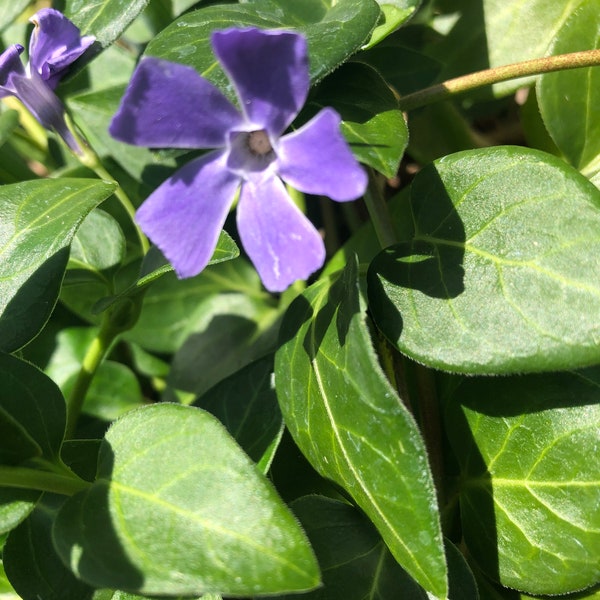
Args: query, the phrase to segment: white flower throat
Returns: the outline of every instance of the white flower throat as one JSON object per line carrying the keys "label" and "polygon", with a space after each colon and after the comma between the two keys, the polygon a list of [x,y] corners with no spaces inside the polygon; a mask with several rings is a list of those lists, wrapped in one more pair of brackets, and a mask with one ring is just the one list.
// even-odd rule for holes
{"label": "white flower throat", "polygon": [[264,156],[273,151],[268,135],[265,130],[256,130],[258,131],[253,131],[248,134],[247,141],[248,147],[253,154],[261,156]]}

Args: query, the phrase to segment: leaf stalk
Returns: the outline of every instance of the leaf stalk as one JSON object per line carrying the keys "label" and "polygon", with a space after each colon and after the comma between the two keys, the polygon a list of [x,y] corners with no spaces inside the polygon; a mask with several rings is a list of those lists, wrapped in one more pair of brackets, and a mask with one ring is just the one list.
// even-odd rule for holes
{"label": "leaf stalk", "polygon": [[485,86],[509,80],[552,72],[564,70],[596,66],[600,66],[600,48],[572,53],[544,57],[488,69],[451,79],[446,81],[404,96],[399,99],[399,105],[402,111],[408,111],[441,101]]}

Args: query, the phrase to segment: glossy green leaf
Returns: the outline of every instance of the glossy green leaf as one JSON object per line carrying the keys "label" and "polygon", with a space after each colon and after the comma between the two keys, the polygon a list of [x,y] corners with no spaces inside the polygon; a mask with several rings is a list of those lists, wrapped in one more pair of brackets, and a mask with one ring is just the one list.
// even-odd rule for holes
{"label": "glossy green leaf", "polygon": [[[108,295],[107,282],[101,278],[90,279],[81,276],[69,270],[61,293],[61,300],[74,312],[87,321],[97,323],[102,312],[121,302],[137,301],[138,297],[146,293],[148,288],[164,275],[169,273],[175,281],[173,269],[156,247],[151,247],[142,262],[141,268],[135,263],[130,263],[116,273],[116,284],[110,287],[121,291],[116,294]],[[233,241],[225,231],[221,231],[217,245],[208,266],[236,258],[239,254],[239,250]],[[163,318],[168,315],[163,311]],[[188,284],[175,284],[183,286]]]}
{"label": "glossy green leaf", "polygon": [[4,186],[0,188],[0,277],[3,283],[0,289],[0,349],[13,352],[32,339],[42,328],[48,319],[57,300],[69,252],[68,247],[80,223],[89,212],[112,193],[114,185],[96,180],[76,179],[53,180],[49,179]]}
{"label": "glossy green leaf", "polygon": [[435,493],[423,440],[414,421],[383,374],[372,346],[358,287],[356,268],[350,261],[343,276],[336,280],[322,280],[311,286],[290,305],[281,327],[281,346],[276,355],[275,372],[277,393],[286,424],[297,445],[319,473],[342,486],[373,522],[398,562],[416,581],[437,598],[447,598],[446,568]]}
{"label": "glossy green leaf", "polygon": [[600,263],[596,258],[600,247],[600,193],[586,179],[559,159],[541,152],[514,147],[502,147],[452,154],[421,170],[410,189],[415,235],[413,240],[387,248],[372,263],[368,275],[370,308],[380,330],[404,353],[435,368],[468,373],[507,373],[573,368],[599,362],[600,352],[597,342],[600,317]]}
{"label": "glossy green leaf", "polygon": [[179,281],[173,273],[167,274],[155,282],[145,295],[143,310],[139,320],[135,327],[125,334],[126,338],[137,343],[149,351],[174,353],[192,333],[208,325],[212,318],[209,311],[211,304],[215,305],[214,297],[223,294],[223,304],[217,302],[213,309],[232,313],[236,306],[243,305],[242,309],[237,313],[243,315],[253,302],[257,307],[247,316],[254,315],[261,305],[269,301],[269,295],[263,291],[255,270],[244,260],[238,259],[209,267],[196,277]]}
{"label": "glossy green leaf", "polygon": [[460,495],[463,535],[471,556],[489,576],[507,586],[533,594],[566,594],[600,582],[600,463],[596,459],[600,428],[600,370],[596,367],[585,371],[495,379],[481,378],[462,379],[456,386],[447,404],[446,429],[462,468]]}
{"label": "glossy green leaf", "polygon": [[269,356],[247,366],[216,385],[194,402],[194,405],[208,411],[219,419],[244,450],[255,462],[259,462],[272,443],[278,436],[281,428],[282,418],[272,381],[273,365],[273,356]]}
{"label": "glossy green leaf", "polygon": [[11,488],[0,488],[0,533],[4,533],[13,529],[27,517],[35,506],[42,493],[35,490],[31,490]]}
{"label": "glossy green leaf", "polygon": [[[20,435],[27,437],[30,445],[36,447],[36,454],[50,461],[57,460],[64,434],[66,419],[65,401],[56,384],[34,366],[13,356],[0,353],[0,388],[2,392],[0,400],[0,410],[4,416],[8,416]],[[9,439],[5,430],[2,444],[6,444],[3,453],[8,449]],[[22,457],[27,459],[32,455]]]}
{"label": "glossy green leaf", "polygon": [[267,29],[277,28],[297,29],[306,35],[309,47],[311,79],[316,82],[332,71],[358,50],[376,25],[380,12],[379,5],[373,0],[339,0],[335,2],[326,2],[320,6],[311,1],[309,10],[298,6],[297,0],[256,0],[251,3],[211,6],[187,13],[177,19],[149,43],[146,54],[191,66],[226,92],[232,94],[228,80],[216,61],[210,45],[210,31],[232,27],[251,26]]}
{"label": "glossy green leaf", "polygon": [[101,278],[103,277],[99,272],[116,267],[120,264],[125,255],[126,247],[126,242],[122,231],[116,220],[108,213],[100,209],[95,209],[87,216],[81,224],[72,242],[69,263],[70,268],[88,270]]}
{"label": "glossy green leaf", "polygon": [[10,533],[4,549],[3,558],[5,569],[10,582],[23,600],[91,600],[94,589],[77,579],[64,565],[53,547],[51,535],[52,525],[58,509],[64,498],[45,495],[44,499],[26,520]]}
{"label": "glossy green leaf", "polygon": [[342,118],[341,128],[357,159],[388,177],[394,177],[397,173],[401,158],[408,141],[408,132],[404,118],[398,107],[397,100],[388,86],[375,70],[365,64],[349,63],[341,67],[324,81],[317,94],[310,104],[320,107],[331,106],[339,112]]}
{"label": "glossy green leaf", "polygon": [[263,477],[215,418],[200,409],[171,404],[159,404],[129,412],[108,431],[100,451],[98,477],[91,489],[70,499],[60,512],[54,528],[54,541],[62,558],[80,578],[95,586],[153,595],[198,595],[207,591],[233,595],[265,594],[312,589],[319,583],[318,567],[304,534],[269,482]]}
{"label": "glossy green leaf", "polygon": [[[291,507],[303,526],[319,559],[323,574],[323,587],[305,595],[306,600],[363,600],[367,598],[375,600],[429,600],[432,596],[417,584],[396,562],[373,525],[354,507],[346,503],[320,496],[304,496],[293,502]],[[479,596],[474,579],[461,555],[453,545],[447,543],[449,574],[449,600],[478,600]],[[293,596],[286,596],[287,600],[292,600]]]}
{"label": "glossy green leaf", "polygon": [[[170,389],[184,391],[196,395],[202,395],[216,384],[249,363],[275,351],[281,311],[270,298],[253,297],[244,293],[222,292],[206,299],[198,308],[195,321],[190,323],[194,328],[173,357],[168,382]],[[203,368],[198,370],[198,364],[202,364]]]}
{"label": "glossy green leaf", "polygon": [[379,23],[372,33],[369,41],[364,48],[370,48],[376,45],[397,29],[414,14],[422,0],[376,0],[380,6],[382,16]]}
{"label": "glossy green leaf", "polygon": [[[546,74],[539,79],[537,88],[539,106],[545,124],[555,143],[570,163],[583,172],[586,176],[591,177],[600,171],[600,115],[597,109],[600,104],[600,69],[595,67],[567,70],[552,74]],[[598,14],[600,14],[600,0],[584,0],[578,8],[568,19],[558,33],[550,49],[550,54],[558,54],[591,49],[600,47],[600,39],[598,35]]]}
{"label": "glossy green leaf", "polygon": [[95,36],[97,41],[105,48],[117,39],[147,4],[149,0],[65,0],[64,14],[72,20],[80,29],[82,34]]}

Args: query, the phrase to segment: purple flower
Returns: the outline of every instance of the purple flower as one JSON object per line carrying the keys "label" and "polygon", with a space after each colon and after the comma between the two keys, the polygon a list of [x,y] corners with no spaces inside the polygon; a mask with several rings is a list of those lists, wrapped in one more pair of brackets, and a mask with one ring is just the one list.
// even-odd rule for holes
{"label": "purple flower", "polygon": [[365,192],[367,175],[354,158],[339,129],[340,117],[333,109],[324,109],[300,129],[282,136],[304,104],[309,88],[309,78],[306,40],[302,35],[292,32],[233,28],[213,33],[211,40],[215,54],[237,93],[241,112],[214,86],[189,67],[149,57],[140,62],[110,127],[111,134],[117,139],[143,147],[217,148],[188,163],[154,191],[137,212],[137,219],[142,229],[170,260],[179,277],[190,277],[202,271],[212,256],[221,229],[238,190],[237,223],[241,241],[267,289],[281,292],[297,279],[304,279],[323,265],[325,255],[324,244],[318,232],[292,201],[283,182],[305,193],[326,195],[337,201],[354,200]]}
{"label": "purple flower", "polygon": [[81,56],[94,41],[94,36],[81,37],[79,29],[58,11],[51,9],[42,9],[31,18],[35,26],[30,40],[29,53],[29,62],[23,66],[20,56],[24,49],[22,45],[14,44],[0,55],[0,97],[12,95],[18,98],[44,127],[56,130],[74,152],[80,152],[79,146],[66,125],[63,105],[53,91],[71,63]]}

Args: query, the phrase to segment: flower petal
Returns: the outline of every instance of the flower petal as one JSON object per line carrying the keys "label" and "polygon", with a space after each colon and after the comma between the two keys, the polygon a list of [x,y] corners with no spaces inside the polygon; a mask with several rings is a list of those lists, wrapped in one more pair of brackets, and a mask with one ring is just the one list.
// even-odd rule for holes
{"label": "flower petal", "polygon": [[21,45],[15,44],[6,49],[0,56],[0,90],[3,92],[2,97],[8,95],[15,94],[15,90],[12,82],[13,76],[21,77],[25,77],[26,75],[20,56],[24,49]]}
{"label": "flower petal", "polygon": [[305,193],[325,195],[336,201],[346,201],[353,200],[364,194],[368,181],[366,173],[354,157],[339,128],[341,120],[339,114],[332,109],[326,108],[319,112],[312,120],[296,131],[281,138],[277,148],[279,163],[278,172],[285,181],[295,188]]}
{"label": "flower petal", "polygon": [[117,139],[131,144],[154,147],[199,148],[225,147],[228,130],[244,121],[238,111],[214,85],[202,78],[193,68],[147,56],[140,62],[131,80],[117,112],[113,118],[109,131]]}
{"label": "flower petal", "polygon": [[210,260],[240,180],[226,169],[224,152],[218,151],[207,154],[188,163],[167,180],[149,196],[136,213],[136,219],[143,231],[160,249],[171,263],[180,278],[192,277],[202,271]]}
{"label": "flower petal", "polygon": [[324,243],[313,225],[302,213],[289,197],[281,180],[276,177],[264,178],[258,185],[246,180],[242,186],[237,212],[237,222],[239,234],[243,245],[258,272],[265,287],[270,291],[276,292],[284,290],[297,279],[305,279],[323,265],[325,257]]}
{"label": "flower petal", "polygon": [[14,76],[10,79],[15,95],[44,127],[57,132],[73,152],[81,154],[82,150],[66,124],[64,106],[60,100],[37,72],[32,72],[30,77],[20,76]]}
{"label": "flower petal", "polygon": [[30,39],[29,55],[30,65],[53,90],[55,88],[68,66],[83,54],[96,39],[92,36],[81,37],[79,29],[59,11],[47,8],[37,12],[31,19],[35,26]]}
{"label": "flower petal", "polygon": [[234,28],[226,30],[213,32],[211,39],[214,51],[222,66],[230,78],[237,92],[242,107],[248,119],[260,129],[265,129],[273,136],[279,136],[293,120],[305,102],[309,87],[308,61],[306,40],[301,34],[283,31],[266,31],[253,28]]}

